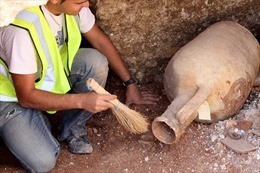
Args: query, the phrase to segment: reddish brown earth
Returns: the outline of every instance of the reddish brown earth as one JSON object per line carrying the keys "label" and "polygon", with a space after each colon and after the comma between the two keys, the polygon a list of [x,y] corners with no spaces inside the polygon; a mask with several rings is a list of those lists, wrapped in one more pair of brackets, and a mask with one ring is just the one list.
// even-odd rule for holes
{"label": "reddish brown earth", "polygon": [[[72,154],[68,151],[66,143],[61,143],[61,152],[56,166],[51,173],[62,172],[93,172],[97,173],[101,172],[122,173],[141,173],[145,172],[158,173],[189,173],[194,172],[199,173],[203,172],[208,173],[212,172],[221,173],[231,172],[232,173],[258,173],[260,170],[260,137],[250,133],[246,135],[245,139],[258,148],[256,150],[242,154],[237,153],[223,145],[221,141],[225,136],[225,125],[227,121],[223,121],[209,125],[201,124],[194,122],[187,128],[186,132],[176,144],[168,145],[161,143],[152,135],[151,131],[145,134],[137,135],[131,134],[124,129],[117,121],[114,115],[109,110],[95,115],[88,124],[88,136],[94,147],[94,153],[87,155],[76,155]],[[147,84],[140,89],[156,93],[160,98],[158,104],[154,106],[148,105],[130,107],[142,113],[148,117],[150,122],[156,117],[162,114],[169,104],[167,99],[160,86],[155,84]],[[253,121],[254,128],[260,128],[259,114],[260,108],[260,87],[255,87],[243,108],[233,119],[248,120]],[[0,148],[0,172],[24,172],[23,168],[12,154],[8,150],[2,142]],[[120,100],[124,101],[124,89],[120,87],[112,87],[108,85],[107,90],[112,93],[117,94]],[[58,136],[55,127],[60,120],[60,115],[50,118],[53,125],[54,136]]]}

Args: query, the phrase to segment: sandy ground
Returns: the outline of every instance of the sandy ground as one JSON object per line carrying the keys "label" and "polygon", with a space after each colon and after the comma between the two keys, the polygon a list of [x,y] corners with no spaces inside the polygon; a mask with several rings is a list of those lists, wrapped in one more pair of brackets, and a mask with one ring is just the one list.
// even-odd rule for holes
{"label": "sandy ground", "polygon": [[[178,172],[183,173],[197,172],[198,173],[204,172],[223,173],[229,172],[236,173],[258,173],[260,170],[260,137],[252,133],[253,130],[260,128],[260,87],[255,87],[252,91],[244,106],[239,113],[230,119],[207,125],[194,122],[187,128],[185,133],[177,143],[171,145],[167,145],[160,142],[152,135],[151,130],[147,133],[139,135],[132,134],[125,130],[117,121],[115,117],[109,110],[95,115],[88,124],[88,135],[94,146],[94,152],[89,155],[78,155],[72,154],[68,151],[66,143],[61,143],[61,152],[56,165],[52,172],[96,172],[108,173],[112,172],[133,173],[141,172],[162,173]],[[227,147],[221,142],[227,135],[227,126],[232,121],[248,121],[252,122],[250,129],[245,132],[244,139],[255,147],[255,150],[241,154]],[[156,106],[132,106],[132,108],[140,112],[149,118],[150,123],[156,117],[161,115],[169,103],[160,86],[155,84],[151,84],[141,87],[149,91],[157,94],[161,99]],[[0,172],[24,172],[24,169],[14,157],[2,143],[0,149]],[[124,100],[124,89],[120,87],[114,88],[108,86],[108,90],[118,95],[120,100]],[[60,120],[60,114],[50,119],[52,123],[54,135],[58,134],[56,127]]]}

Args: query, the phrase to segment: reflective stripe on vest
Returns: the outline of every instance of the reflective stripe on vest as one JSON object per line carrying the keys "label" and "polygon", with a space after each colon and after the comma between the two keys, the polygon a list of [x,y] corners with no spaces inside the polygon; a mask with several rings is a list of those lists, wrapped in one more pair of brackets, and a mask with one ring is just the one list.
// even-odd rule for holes
{"label": "reflective stripe on vest", "polygon": [[[44,33],[43,28],[40,22],[38,15],[34,13],[29,11],[23,10],[17,15],[15,20],[13,24],[22,26],[28,29],[30,33],[37,50],[37,51],[40,56],[40,58],[42,53],[45,58],[45,60],[41,59],[41,62],[47,65],[48,67],[45,75],[42,76],[42,80],[41,85],[36,85],[37,88],[42,90],[51,91],[54,85],[55,77],[53,69],[53,63],[51,59],[51,54],[46,41],[44,37]],[[35,36],[39,38],[38,39],[33,36],[33,35],[37,35]]]}

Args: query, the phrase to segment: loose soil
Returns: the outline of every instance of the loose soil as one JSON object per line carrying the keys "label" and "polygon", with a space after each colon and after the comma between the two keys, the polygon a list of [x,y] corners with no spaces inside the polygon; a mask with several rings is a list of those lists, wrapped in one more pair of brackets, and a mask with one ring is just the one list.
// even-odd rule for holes
{"label": "loose soil", "polygon": [[[117,121],[115,117],[110,110],[94,115],[90,122],[88,122],[87,127],[88,136],[94,147],[94,153],[85,155],[76,155],[69,152],[66,143],[61,142],[61,152],[58,158],[56,167],[51,171],[52,173],[67,172],[115,173],[168,173],[172,172],[177,173],[189,173],[193,172],[200,173],[224,173],[228,172],[233,173],[256,173],[260,172],[260,137],[250,132],[250,130],[260,128],[260,87],[254,87],[251,93],[243,108],[235,116],[228,120],[222,121],[208,125],[194,122],[187,128],[179,141],[171,145],[167,145],[160,142],[154,137],[150,130],[148,133],[138,135],[132,134],[125,130]],[[226,137],[226,123],[231,120],[245,120],[250,121],[254,124],[244,137],[248,142],[257,147],[257,149],[243,154],[240,154],[227,147],[221,142]],[[152,122],[154,118],[162,114],[170,103],[167,99],[163,91],[161,86],[153,83],[142,86],[141,90],[149,91],[158,95],[160,99],[156,106],[146,105],[132,105],[131,108],[136,110],[148,117],[149,121]],[[4,172],[8,173],[15,172],[25,172],[23,168],[2,142],[0,146],[0,172]],[[118,97],[123,103],[125,90],[120,86],[114,86],[108,85],[106,89],[110,92],[118,95]],[[53,128],[54,136],[59,135],[56,127],[60,120],[61,113],[56,114],[58,115],[50,117]]]}

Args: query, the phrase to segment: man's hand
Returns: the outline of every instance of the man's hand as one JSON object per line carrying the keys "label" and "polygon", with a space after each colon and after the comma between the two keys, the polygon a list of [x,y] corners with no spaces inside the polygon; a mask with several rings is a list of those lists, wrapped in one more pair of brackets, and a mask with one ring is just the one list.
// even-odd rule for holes
{"label": "man's hand", "polygon": [[135,104],[139,104],[137,105],[144,104],[156,104],[156,103],[159,99],[158,97],[153,94],[146,92],[140,92],[136,84],[132,84],[127,86],[126,97],[126,105]]}
{"label": "man's hand", "polygon": [[82,108],[89,111],[90,112],[95,113],[103,111],[108,109],[112,109],[116,106],[109,102],[110,101],[116,99],[117,97],[116,95],[104,94],[98,94],[94,92],[89,92],[85,94],[84,93],[82,104]]}

